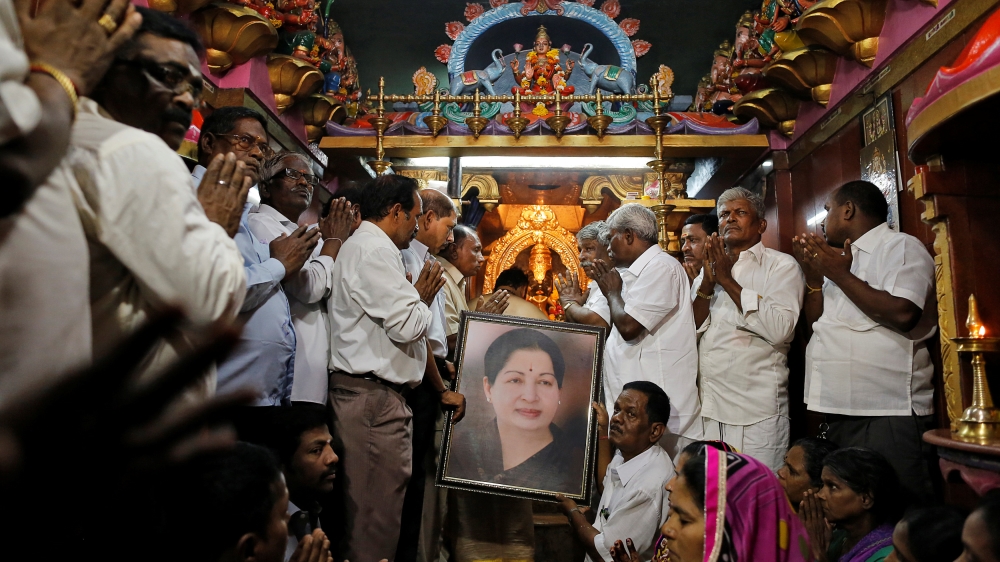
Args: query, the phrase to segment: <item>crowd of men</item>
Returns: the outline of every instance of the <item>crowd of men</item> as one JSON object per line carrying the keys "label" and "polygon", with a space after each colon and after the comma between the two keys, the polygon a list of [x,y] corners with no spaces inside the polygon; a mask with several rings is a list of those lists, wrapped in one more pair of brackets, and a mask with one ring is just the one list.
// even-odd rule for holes
{"label": "crowd of men", "polygon": [[[463,223],[451,198],[405,177],[384,174],[361,187],[342,187],[324,208],[316,225],[299,225],[321,182],[309,157],[292,151],[273,152],[266,117],[245,107],[218,107],[204,120],[193,170],[176,154],[202,96],[201,40],[186,24],[160,12],[132,7],[126,0],[0,0],[0,169],[7,193],[0,211],[0,481],[6,496],[2,528],[22,543],[54,552],[71,545],[106,556],[314,562],[438,559],[445,506],[432,483],[444,410],[461,424],[466,399],[451,386],[461,313],[470,310],[545,319],[526,298],[527,277],[517,268],[501,273],[493,293],[468,301],[469,284],[485,262],[476,229]],[[932,366],[926,345],[936,326],[932,260],[919,240],[888,228],[886,200],[872,183],[847,183],[829,195],[823,233],[795,237],[795,257],[764,247],[765,207],[759,194],[736,187],[718,197],[717,214],[690,216],[682,231],[682,261],[661,250],[654,213],[640,205],[625,205],[578,231],[580,263],[592,283],[584,288],[573,273],[555,280],[566,321],[604,327],[603,403],[594,403],[599,435],[597,516],[564,497],[561,504],[591,560],[610,560],[619,540],[649,552],[668,513],[670,483],[682,451],[701,441],[723,442],[769,467],[784,482],[818,477],[800,457],[825,449],[822,444],[791,448],[787,356],[799,323],[807,336],[805,404],[824,418],[821,437],[842,447],[862,447],[882,453],[911,497],[930,504],[934,497],[922,433],[933,425]],[[67,460],[82,468],[69,486],[53,486]],[[458,495],[458,516],[476,518],[475,509]],[[788,492],[794,503],[813,504],[806,492]],[[232,419],[240,444],[217,424]],[[70,530],[46,528],[54,513]]]}

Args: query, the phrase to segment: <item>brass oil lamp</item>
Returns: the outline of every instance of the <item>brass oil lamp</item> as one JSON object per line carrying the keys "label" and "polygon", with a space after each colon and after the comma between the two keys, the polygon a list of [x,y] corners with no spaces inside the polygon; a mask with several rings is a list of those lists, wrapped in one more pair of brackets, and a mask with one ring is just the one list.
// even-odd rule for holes
{"label": "brass oil lamp", "polygon": [[962,417],[958,422],[955,438],[959,440],[983,445],[1000,443],[1000,410],[994,406],[986,375],[985,354],[1000,351],[1000,338],[986,337],[986,329],[980,319],[974,294],[969,296],[969,313],[966,325],[971,336],[965,337],[953,338],[959,353],[968,353],[972,354],[973,383],[972,404],[964,410]]}

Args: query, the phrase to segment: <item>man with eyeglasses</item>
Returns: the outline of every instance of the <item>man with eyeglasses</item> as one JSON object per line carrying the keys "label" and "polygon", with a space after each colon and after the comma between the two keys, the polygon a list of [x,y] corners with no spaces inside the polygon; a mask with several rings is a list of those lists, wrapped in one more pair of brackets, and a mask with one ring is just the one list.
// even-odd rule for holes
{"label": "man with eyeglasses", "polygon": [[[245,324],[237,349],[219,366],[219,392],[223,393],[246,387],[253,388],[259,396],[253,406],[290,405],[297,343],[288,300],[282,282],[293,279],[309,258],[319,239],[319,231],[302,227],[268,241],[262,241],[250,227],[249,214],[255,205],[246,202],[235,239],[243,258],[247,278],[246,295],[239,317]],[[203,123],[199,145],[199,163],[191,176],[198,183],[212,161],[224,154],[231,153],[242,163],[254,185],[259,181],[266,157],[271,155],[263,116],[254,110],[242,107],[223,107],[215,110]],[[238,422],[237,430],[253,433],[260,412],[250,408]]]}
{"label": "man with eyeglasses", "polygon": [[[88,99],[82,97],[66,163],[49,180],[65,184],[72,190],[90,249],[90,290],[94,357],[102,356],[152,314],[169,306],[180,307],[192,321],[178,336],[161,341],[144,361],[143,373],[153,373],[191,347],[195,335],[212,325],[231,323],[243,302],[246,284],[243,262],[233,239],[251,178],[246,176],[247,167],[231,157],[213,162],[205,176],[211,187],[198,197],[192,189],[189,171],[175,151],[187,130],[201,87],[198,54],[202,48],[197,35],[182,22],[160,12],[137,7],[143,22],[133,39],[116,52],[116,60]],[[210,373],[188,391],[188,399],[200,399],[215,391],[215,373]],[[185,77],[175,83],[175,73]],[[172,69],[165,74],[155,69]]]}

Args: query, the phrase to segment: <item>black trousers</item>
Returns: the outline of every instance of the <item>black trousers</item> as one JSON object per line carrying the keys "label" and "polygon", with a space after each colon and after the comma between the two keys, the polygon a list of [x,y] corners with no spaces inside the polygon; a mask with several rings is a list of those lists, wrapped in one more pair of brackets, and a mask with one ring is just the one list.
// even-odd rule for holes
{"label": "black trousers", "polygon": [[[426,457],[433,453],[436,421],[440,408],[440,393],[425,380],[411,392],[406,401],[412,411],[412,438],[413,442],[412,475],[404,497],[400,534],[396,551],[395,562],[415,562],[417,557],[423,511],[426,472]],[[446,375],[446,371],[441,372]]]}
{"label": "black trousers", "polygon": [[935,481],[931,475],[937,472],[933,447],[922,440],[923,433],[934,428],[934,415],[918,416],[914,414],[907,416],[853,416],[826,414],[825,421],[828,425],[827,438],[842,447],[865,447],[879,452],[886,458],[896,471],[904,491],[915,505],[931,505],[935,503]]}

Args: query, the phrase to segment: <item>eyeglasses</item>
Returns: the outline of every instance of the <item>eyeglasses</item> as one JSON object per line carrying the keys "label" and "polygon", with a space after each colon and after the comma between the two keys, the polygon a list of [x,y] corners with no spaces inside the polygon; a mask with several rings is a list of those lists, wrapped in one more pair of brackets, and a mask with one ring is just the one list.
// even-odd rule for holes
{"label": "eyeglasses", "polygon": [[307,183],[314,187],[318,186],[320,181],[319,177],[311,174],[306,174],[294,169],[286,168],[274,176],[277,177],[284,176],[296,182],[304,178]]}
{"label": "eyeglasses", "polygon": [[250,151],[255,146],[261,152],[265,159],[269,158],[273,155],[273,151],[266,141],[257,139],[247,134],[217,134],[215,136],[233,139],[236,147],[243,151]]}
{"label": "eyeglasses", "polygon": [[177,95],[182,95],[189,92],[196,101],[200,99],[203,87],[200,79],[195,81],[193,75],[187,70],[171,64],[162,64],[152,60],[138,57],[133,59],[118,59],[119,63],[140,68],[147,77],[163,86]]}

